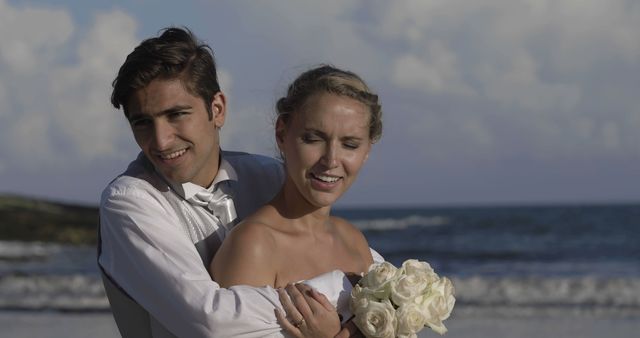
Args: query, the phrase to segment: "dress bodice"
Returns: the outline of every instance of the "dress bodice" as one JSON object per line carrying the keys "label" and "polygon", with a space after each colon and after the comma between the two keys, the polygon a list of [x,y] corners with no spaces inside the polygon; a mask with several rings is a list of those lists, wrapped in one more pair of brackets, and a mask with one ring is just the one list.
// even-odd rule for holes
{"label": "dress bodice", "polygon": [[347,320],[351,317],[351,313],[349,309],[349,303],[352,286],[347,276],[341,270],[334,270],[302,282],[307,284],[326,296],[329,301],[335,306],[343,321]]}

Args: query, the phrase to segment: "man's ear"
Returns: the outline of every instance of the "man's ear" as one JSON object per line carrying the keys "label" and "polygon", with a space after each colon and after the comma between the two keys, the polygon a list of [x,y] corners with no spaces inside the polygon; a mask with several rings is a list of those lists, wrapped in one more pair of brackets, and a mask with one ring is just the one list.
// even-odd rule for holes
{"label": "man's ear", "polygon": [[211,103],[211,107],[212,115],[214,123],[217,128],[221,128],[224,124],[226,116],[226,98],[223,92],[219,92],[215,94]]}
{"label": "man's ear", "polygon": [[282,150],[282,146],[284,142],[284,138],[286,131],[286,124],[283,119],[282,116],[278,116],[276,123],[275,132],[275,136],[277,144],[280,150]]}

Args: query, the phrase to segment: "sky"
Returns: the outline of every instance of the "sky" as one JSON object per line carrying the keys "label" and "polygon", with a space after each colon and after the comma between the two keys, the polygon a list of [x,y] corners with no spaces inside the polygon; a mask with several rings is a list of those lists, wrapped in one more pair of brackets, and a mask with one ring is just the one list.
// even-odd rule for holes
{"label": "sky", "polygon": [[384,126],[382,139],[374,147],[356,183],[339,202],[338,206],[445,206],[640,202],[640,1],[630,0],[408,0],[404,1],[360,0],[299,1],[295,0],[251,1],[88,1],[74,0],[22,1],[0,0],[0,194],[14,194],[92,205],[98,204],[101,191],[139,152],[123,114],[109,105],[112,81],[125,57],[143,39],[154,36],[166,26],[186,26],[214,49],[221,85],[228,98],[228,116],[221,133],[222,148],[274,156],[277,152],[273,138],[274,104],[284,93],[288,84],[300,73],[323,62],[359,73],[378,94],[382,102]]}

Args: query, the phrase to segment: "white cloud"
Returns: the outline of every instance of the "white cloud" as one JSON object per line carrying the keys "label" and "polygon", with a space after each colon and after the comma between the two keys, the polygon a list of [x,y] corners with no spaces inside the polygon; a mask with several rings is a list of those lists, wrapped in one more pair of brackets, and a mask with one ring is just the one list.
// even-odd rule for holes
{"label": "white cloud", "polygon": [[[627,88],[638,84],[628,76],[640,68],[640,40],[636,37],[640,29],[640,6],[634,1],[564,1],[546,0],[512,1],[497,0],[477,2],[459,1],[415,1],[377,2],[372,11],[375,19],[369,26],[379,38],[378,43],[402,46],[393,56],[394,62],[390,76],[396,86],[424,93],[423,104],[428,105],[443,101],[456,106],[456,118],[432,109],[428,123],[450,127],[432,130],[434,134],[413,133],[416,143],[447,137],[451,134],[465,135],[457,142],[448,143],[450,150],[466,151],[471,147],[495,153],[516,147],[532,152],[533,157],[565,157],[574,155],[597,156],[614,153],[636,153],[638,138],[631,129],[622,127],[637,112],[635,108],[636,94]],[[518,136],[504,131],[505,127],[520,131],[521,138],[517,143],[505,137]],[[609,105],[606,111],[591,108],[602,104],[605,99]],[[407,121],[407,130],[417,130],[416,121]],[[609,97],[604,91],[617,91],[615,99]],[[487,139],[493,139],[493,149],[486,149]]]}
{"label": "white cloud", "polygon": [[115,113],[109,103],[109,97],[111,90],[111,83],[124,57],[138,42],[133,34],[136,28],[135,21],[127,14],[117,11],[97,14],[94,24],[81,39],[76,49],[76,62],[71,66],[62,65],[52,70],[49,86],[51,90],[52,105],[57,117],[52,122],[60,133],[73,145],[76,155],[86,160],[116,155],[116,141],[123,137],[130,138],[128,128],[123,128],[124,124],[113,118],[117,116],[122,121],[121,113]]}
{"label": "white cloud", "polygon": [[418,56],[414,54],[408,54],[400,56],[394,60],[392,71],[392,79],[395,84],[402,88],[413,89],[421,92],[425,91],[434,94],[452,94],[464,96],[471,96],[475,95],[474,90],[469,86],[463,82],[458,71],[459,67],[456,55],[439,41],[435,40],[430,42],[427,48],[428,52],[423,56]]}
{"label": "white cloud", "polygon": [[94,159],[118,158],[118,147],[124,137],[129,142],[130,132],[122,116],[109,105],[110,84],[125,56],[137,42],[135,36],[136,24],[133,18],[120,11],[97,13],[90,27],[77,27],[66,10],[31,7],[14,7],[0,0],[0,43],[11,48],[0,48],[0,106],[2,110],[0,130],[0,161],[7,167],[38,171],[43,166],[52,167],[81,167],[89,165]]}
{"label": "white cloud", "polygon": [[264,107],[238,97],[233,93],[237,92],[233,86],[234,83],[233,76],[225,69],[218,68],[218,75],[221,87],[227,98],[227,113],[225,124],[220,133],[221,141],[221,147],[224,149],[249,152],[274,156],[275,154],[272,141],[273,139],[273,125],[270,111],[270,107]]}
{"label": "white cloud", "polygon": [[[634,88],[638,83],[629,76],[640,68],[640,8],[635,1],[511,0],[466,1],[460,0],[354,1],[310,2],[277,1],[266,3],[238,2],[239,13],[256,27],[261,27],[274,47],[287,51],[287,61],[295,67],[319,60],[327,60],[358,72],[379,91],[387,112],[394,115],[415,144],[432,144],[439,139],[448,139],[446,153],[474,153],[478,156],[497,157],[504,153],[527,152],[542,159],[563,158],[570,156],[604,156],[611,153],[636,153],[638,138],[627,122],[636,111]],[[401,100],[411,100],[400,104],[387,99],[392,92],[400,92]],[[261,122],[246,116],[243,123],[255,130]],[[425,159],[435,154],[433,147],[423,147]],[[243,106],[242,114],[255,113],[258,109]],[[617,93],[604,95],[605,90]],[[252,142],[234,139],[244,144]]]}
{"label": "white cloud", "polygon": [[4,0],[0,0],[0,40],[4,46],[0,50],[0,59],[12,70],[19,73],[32,73],[49,65],[55,54],[55,50],[67,42],[73,31],[73,26],[69,13],[63,10],[26,7],[13,7]]}
{"label": "white cloud", "polygon": [[374,69],[380,65],[380,51],[365,38],[367,27],[353,17],[368,3],[356,0],[301,1],[276,0],[267,2],[245,1],[239,1],[234,3],[247,23],[251,23],[251,31],[258,28],[273,48],[285,51],[289,60],[295,60],[291,67],[314,65],[321,62],[339,63],[338,66],[347,67],[357,70],[362,69]]}
{"label": "white cloud", "polygon": [[240,109],[236,108],[231,109],[221,133],[221,144],[224,149],[235,150],[274,156],[278,153],[275,150],[275,143],[273,133],[274,128],[272,118],[273,114],[269,111],[269,107],[266,108],[261,106],[250,104],[243,104]]}
{"label": "white cloud", "polygon": [[[5,135],[4,142],[11,141],[11,146],[9,150],[27,156],[31,159],[33,164],[39,164],[38,160],[52,156],[50,149],[46,146],[50,141],[50,134],[48,120],[37,113],[30,112],[26,112],[18,119],[10,126],[12,127],[2,131]],[[6,165],[12,165],[16,155],[15,153],[9,153],[7,157],[7,161]]]}
{"label": "white cloud", "polygon": [[485,98],[497,103],[511,107],[514,111],[526,114],[533,112],[543,112],[564,113],[574,111],[581,97],[580,83],[556,83],[543,81],[539,76],[539,65],[529,53],[512,53],[510,61],[506,62],[501,70],[486,67],[487,73],[478,72],[479,90],[483,91]]}

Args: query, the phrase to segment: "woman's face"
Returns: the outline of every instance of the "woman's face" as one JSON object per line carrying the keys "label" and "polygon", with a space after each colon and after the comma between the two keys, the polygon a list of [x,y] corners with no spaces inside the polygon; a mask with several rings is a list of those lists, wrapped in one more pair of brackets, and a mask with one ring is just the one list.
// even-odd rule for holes
{"label": "woman's face", "polygon": [[326,93],[321,93],[310,96],[300,110],[292,113],[288,125],[279,119],[276,128],[276,137],[280,150],[284,157],[288,175],[287,184],[293,183],[304,199],[309,203],[317,207],[330,206],[351,186],[368,156],[371,146],[369,131],[370,112],[364,104],[349,97]]}

